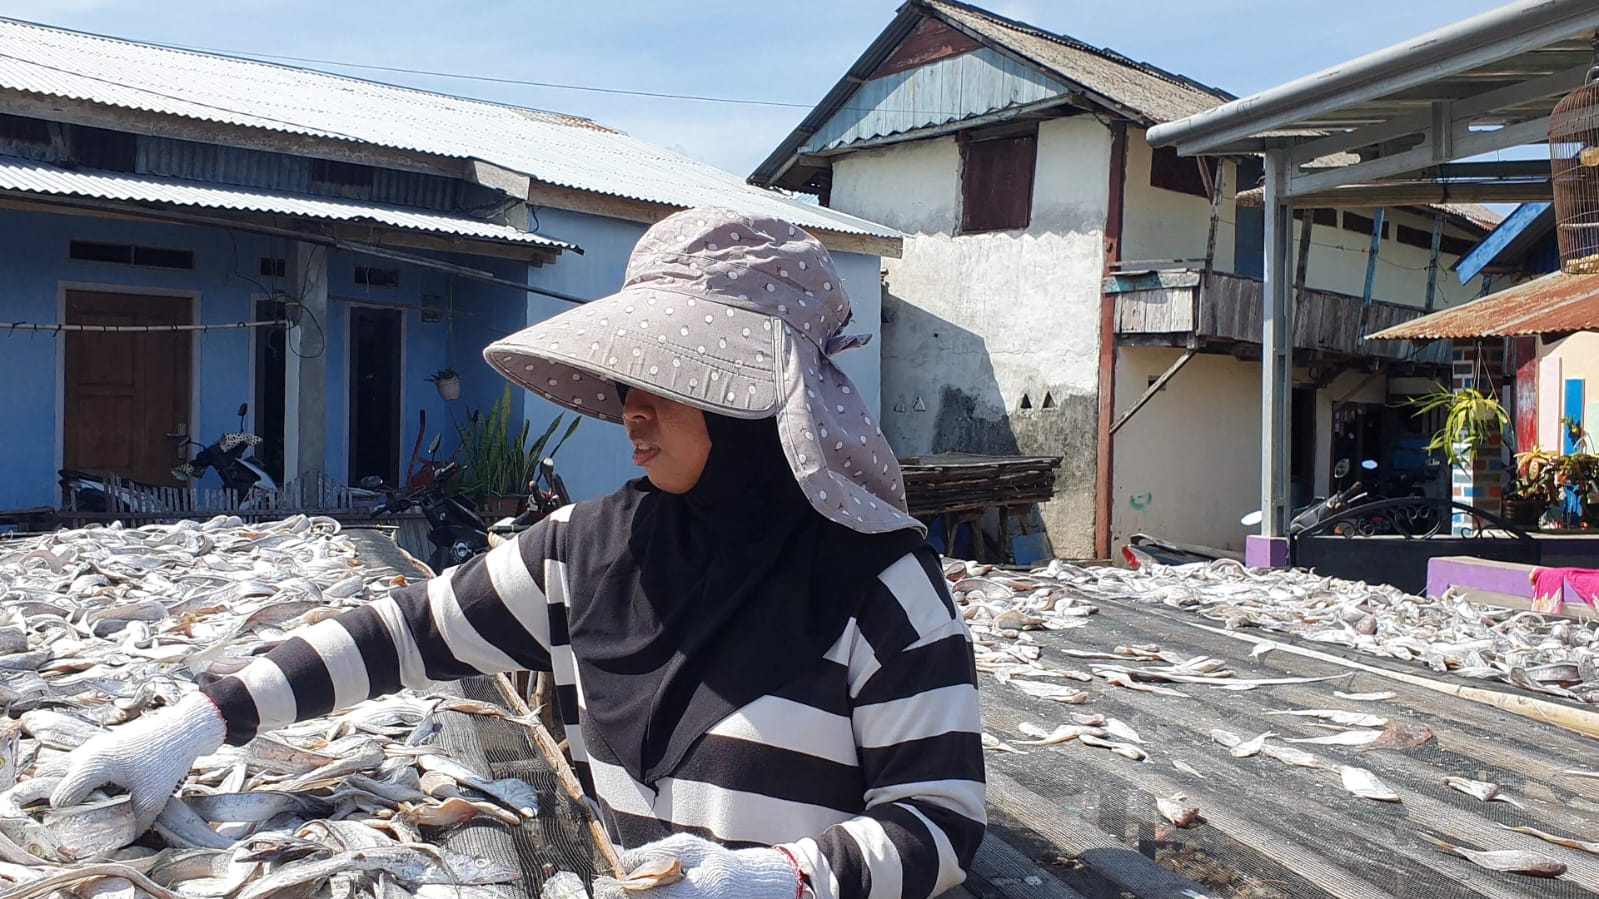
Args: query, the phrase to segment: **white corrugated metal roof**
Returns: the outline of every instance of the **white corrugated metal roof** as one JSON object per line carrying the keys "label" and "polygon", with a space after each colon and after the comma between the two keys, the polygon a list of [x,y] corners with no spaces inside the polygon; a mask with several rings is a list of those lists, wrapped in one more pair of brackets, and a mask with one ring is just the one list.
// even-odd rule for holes
{"label": "white corrugated metal roof", "polygon": [[782,217],[803,227],[892,238],[903,236],[891,229],[826,208],[799,202],[747,184],[735,175],[655,147],[585,119],[392,86],[304,69],[159,47],[0,19],[0,87],[202,120],[319,137],[339,138],[392,148],[488,162],[553,185],[681,207],[717,205]]}
{"label": "white corrugated metal roof", "polygon": [[337,222],[372,222],[401,229],[483,240],[531,245],[558,250],[577,250],[575,245],[509,226],[467,218],[363,202],[278,193],[245,188],[219,187],[172,179],[89,171],[69,171],[48,164],[0,157],[0,191],[27,194],[65,196],[129,202],[277,214]]}

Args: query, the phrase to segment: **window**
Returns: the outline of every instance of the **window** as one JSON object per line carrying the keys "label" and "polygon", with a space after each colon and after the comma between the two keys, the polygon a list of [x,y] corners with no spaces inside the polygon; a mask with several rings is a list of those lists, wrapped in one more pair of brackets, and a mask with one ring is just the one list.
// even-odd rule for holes
{"label": "window", "polygon": [[[1375,223],[1375,219],[1350,212],[1344,212],[1342,220],[1343,229],[1371,236]],[[1390,223],[1385,220],[1382,226],[1382,239],[1388,239],[1390,232]],[[1430,248],[1430,235],[1428,244]]]}
{"label": "window", "polygon": [[260,257],[260,274],[267,277],[280,278],[286,277],[286,257]]}
{"label": "window", "polygon": [[375,170],[369,166],[319,159],[312,160],[311,175],[313,182],[329,186],[352,187],[372,187],[375,179]]}
{"label": "window", "polygon": [[382,268],[369,266],[356,266],[354,270],[354,282],[358,285],[375,288],[393,289],[399,287],[399,269]]}
{"label": "window", "polygon": [[50,125],[44,120],[0,113],[0,140],[9,143],[34,145],[47,147],[51,145]]}
{"label": "window", "polygon": [[1209,194],[1200,166],[1204,165],[1213,184],[1216,171],[1216,161],[1210,158],[1180,157],[1174,148],[1159,148],[1153,150],[1149,184],[1154,187],[1189,194],[1209,200]]}
{"label": "window", "polygon": [[194,269],[194,253],[189,250],[74,240],[69,242],[69,258],[76,260],[172,269]]}
{"label": "window", "polygon": [[[1313,225],[1323,225],[1335,227],[1338,225],[1338,214],[1335,209],[1327,208],[1316,208],[1309,211]],[[1295,218],[1303,221],[1308,210],[1296,209],[1294,213]]]}
{"label": "window", "polygon": [[69,159],[83,167],[106,171],[135,172],[137,160],[137,138],[134,134],[81,126],[72,126],[69,133]]}
{"label": "window", "polygon": [[1036,152],[1036,133],[1017,136],[969,141],[963,145],[961,232],[966,233],[1026,228],[1030,220]]}

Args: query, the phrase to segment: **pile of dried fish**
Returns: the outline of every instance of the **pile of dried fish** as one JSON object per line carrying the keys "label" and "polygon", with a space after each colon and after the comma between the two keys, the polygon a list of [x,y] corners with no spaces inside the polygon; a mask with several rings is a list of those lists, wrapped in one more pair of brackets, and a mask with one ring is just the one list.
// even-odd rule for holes
{"label": "pile of dried fish", "polygon": [[[1026,595],[1067,596],[1077,605],[1108,598],[1154,602],[1195,612],[1231,628],[1256,627],[1402,660],[1423,662],[1439,672],[1503,681],[1529,690],[1599,704],[1599,624],[1479,605],[1451,595],[1430,600],[1387,586],[1320,576],[1302,569],[1256,570],[1228,560],[1175,566],[1147,564],[1136,570],[1113,567],[1082,567],[1055,560],[1025,577]],[[988,594],[984,599],[990,607],[1005,606],[1005,598]]]}
{"label": "pile of dried fish", "polygon": [[0,889],[15,899],[52,895],[195,896],[240,899],[299,896],[512,896],[491,886],[520,879],[515,867],[446,850],[427,841],[425,830],[482,815],[514,825],[538,814],[538,792],[526,782],[483,775],[432,742],[445,712],[506,716],[498,707],[451,696],[403,692],[287,728],[202,758],[149,834],[136,834],[127,796],[96,793],[83,807],[50,810],[46,799],[61,774],[65,752],[103,730],[192,691],[196,675],[235,672],[297,627],[365,602],[406,581],[403,576],[369,570],[357,559],[352,542],[332,519],[300,517],[253,525],[231,517],[133,529],[116,526],[69,530],[0,544],[0,701],[9,713],[0,726]]}

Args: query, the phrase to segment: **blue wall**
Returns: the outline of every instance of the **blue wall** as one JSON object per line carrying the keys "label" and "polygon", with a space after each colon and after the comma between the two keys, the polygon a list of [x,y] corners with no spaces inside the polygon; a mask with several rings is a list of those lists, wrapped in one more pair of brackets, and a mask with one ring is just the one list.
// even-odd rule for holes
{"label": "blue wall", "polygon": [[[259,276],[259,257],[285,255],[286,241],[215,229],[7,211],[0,214],[0,321],[57,322],[61,287],[133,292],[155,290],[198,293],[200,323],[230,323],[252,318],[251,297],[294,286]],[[389,261],[336,253],[329,260],[329,312],[327,317],[328,443],[325,468],[335,479],[348,479],[348,390],[347,347],[349,311],[353,303],[404,307],[406,373],[402,389],[401,474],[408,461],[417,430],[417,409],[426,409],[429,434],[441,432],[446,455],[457,443],[449,415],[493,403],[505,383],[481,361],[481,346],[521,325],[526,313],[525,292]],[[0,510],[58,503],[56,467],[62,438],[57,420],[57,359],[64,338],[54,333],[0,332],[0,415],[0,457],[7,461],[0,479]],[[242,401],[253,405],[246,427],[256,427],[250,330],[200,331],[195,342],[199,380],[196,439],[207,442],[239,425],[235,412]],[[195,269],[176,271],[73,261],[66,256],[72,238],[194,250]],[[354,284],[353,268],[360,263],[401,269],[398,289],[374,289]],[[521,282],[528,267],[511,261],[455,256],[442,258]],[[426,377],[446,365],[462,371],[462,399],[446,405]],[[423,323],[420,308],[424,294],[445,313],[439,322]],[[204,486],[218,486],[214,473],[208,473]]]}
{"label": "blue wall", "polygon": [[[197,291],[201,294],[200,323],[236,322],[250,317],[248,298],[256,288],[238,275],[258,272],[258,257],[269,252],[266,240],[209,229],[121,222],[94,218],[7,211],[0,213],[0,320],[54,324],[58,318],[58,299],[62,286],[88,289]],[[0,457],[7,461],[0,479],[0,509],[57,504],[56,464],[62,438],[56,420],[58,350],[65,338],[55,333],[0,332],[0,399]],[[195,343],[200,377],[198,420],[200,439],[213,439],[219,432],[237,428],[237,404],[251,399],[248,330],[201,332]],[[195,250],[195,270],[172,271],[69,260],[67,243],[72,239],[124,242]]]}

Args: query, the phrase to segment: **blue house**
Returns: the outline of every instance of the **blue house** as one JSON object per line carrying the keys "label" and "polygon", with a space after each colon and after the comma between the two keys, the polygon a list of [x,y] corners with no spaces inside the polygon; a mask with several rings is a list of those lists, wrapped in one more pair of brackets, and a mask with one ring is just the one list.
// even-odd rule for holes
{"label": "blue house", "polygon": [[[498,400],[506,383],[481,362],[480,349],[494,338],[620,287],[629,250],[649,224],[685,207],[718,205],[784,217],[816,234],[835,255],[863,331],[878,327],[881,258],[901,251],[898,231],[745,184],[739,177],[654,147],[592,120],[0,19],[0,377],[9,388],[0,396],[0,510],[57,505],[59,468],[89,469],[171,486],[187,440],[208,443],[241,425],[265,439],[255,453],[280,480],[317,473],[348,484],[368,475],[401,478],[426,416],[426,437],[440,433],[449,452],[458,422]],[[563,476],[578,498],[607,491],[632,473],[620,429],[590,421],[561,452]],[[840,359],[875,404],[880,377],[872,345]],[[557,408],[519,392],[512,424],[550,422]],[[445,367],[460,371],[460,398],[446,401],[427,378]]]}

